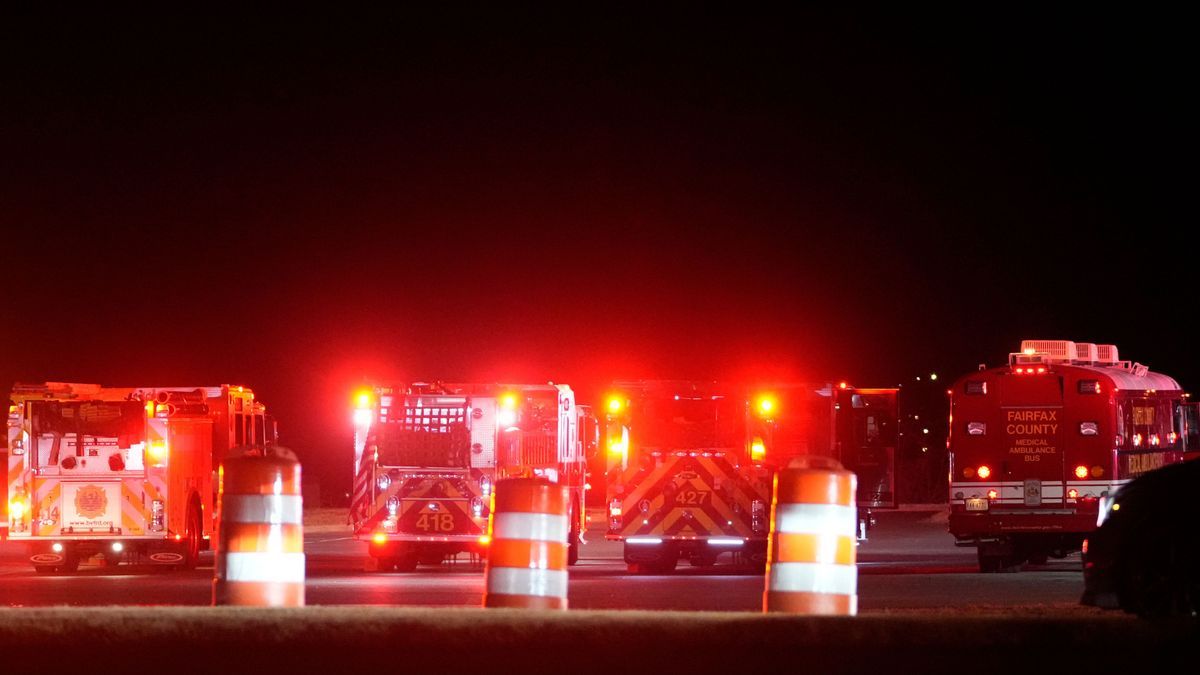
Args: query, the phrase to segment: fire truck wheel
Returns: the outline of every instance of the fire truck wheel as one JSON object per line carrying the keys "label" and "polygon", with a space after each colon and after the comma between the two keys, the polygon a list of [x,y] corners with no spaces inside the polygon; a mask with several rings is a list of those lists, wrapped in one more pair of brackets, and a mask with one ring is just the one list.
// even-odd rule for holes
{"label": "fire truck wheel", "polygon": [[195,569],[199,560],[202,522],[194,501],[189,507],[188,511],[185,538],[184,560],[180,567],[186,570]]}
{"label": "fire truck wheel", "polygon": [[628,572],[633,574],[648,575],[662,575],[674,573],[678,560],[678,554],[671,555],[672,551],[669,551],[658,559],[651,561],[628,563],[627,568]]}
{"label": "fire truck wheel", "polygon": [[58,571],[65,574],[72,574],[78,571],[81,561],[78,555],[72,554],[67,554],[63,563],[57,567]]}
{"label": "fire truck wheel", "polygon": [[569,516],[571,525],[568,542],[568,565],[573,565],[577,564],[579,557],[579,539],[580,537],[578,517],[578,502],[573,500]]}
{"label": "fire truck wheel", "polygon": [[37,574],[45,575],[53,573],[58,570],[56,566],[48,565],[35,565],[34,569]]}
{"label": "fire truck wheel", "polygon": [[1020,560],[1010,555],[998,554],[991,554],[980,551],[978,554],[978,563],[980,572],[985,573],[989,573],[1010,572],[1017,571],[1021,564]]}
{"label": "fire truck wheel", "polygon": [[717,557],[715,554],[704,554],[702,555],[696,555],[689,558],[690,565],[694,567],[710,567],[715,566]]}
{"label": "fire truck wheel", "polygon": [[389,559],[394,569],[400,572],[414,572],[419,564],[420,558],[418,554],[409,552],[404,554],[397,558]]}

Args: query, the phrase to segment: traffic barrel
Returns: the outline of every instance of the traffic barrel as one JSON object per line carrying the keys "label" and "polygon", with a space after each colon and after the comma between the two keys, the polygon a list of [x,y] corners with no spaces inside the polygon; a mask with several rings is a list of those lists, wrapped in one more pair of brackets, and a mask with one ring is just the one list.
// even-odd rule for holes
{"label": "traffic barrel", "polygon": [[857,611],[856,531],[857,525],[856,492],[856,476],[834,460],[816,457],[796,459],[775,476],[763,611],[823,615],[855,615]]}
{"label": "traffic barrel", "polygon": [[568,565],[569,500],[566,488],[540,478],[507,478],[496,483],[493,495],[494,500],[489,522],[489,541],[484,602],[484,607],[511,607],[541,609],[567,609]]}
{"label": "traffic barrel", "polygon": [[248,456],[225,459],[219,470],[218,515],[218,545],[215,559],[213,605],[288,607],[304,606],[305,589],[305,556],[303,552],[301,465],[292,459],[278,456]]}

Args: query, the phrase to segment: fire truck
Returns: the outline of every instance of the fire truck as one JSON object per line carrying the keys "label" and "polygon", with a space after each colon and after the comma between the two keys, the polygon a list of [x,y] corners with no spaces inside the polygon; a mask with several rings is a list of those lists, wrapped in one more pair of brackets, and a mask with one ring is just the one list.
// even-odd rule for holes
{"label": "fire truck", "polygon": [[229,453],[262,450],[275,443],[275,423],[250,389],[238,386],[141,388],[112,388],[91,384],[49,382],[41,384],[17,384],[12,388],[7,427],[7,487],[10,540],[27,542],[30,561],[38,573],[74,572],[82,562],[98,555],[105,563],[138,562],[192,569],[215,531],[216,472],[222,458]]}
{"label": "fire truck", "polygon": [[1084,539],[1096,526],[1099,506],[1116,488],[1143,473],[1183,459],[1190,440],[1194,451],[1197,446],[1197,409],[1175,380],[1138,363],[1120,360],[1116,346],[1059,340],[1024,340],[1005,366],[980,369],[957,380],[950,390],[950,432],[947,442],[950,462],[949,529],[959,546],[976,547],[980,571],[991,572],[1019,568],[1024,562],[1043,563],[1049,557],[1060,558],[1079,550]]}
{"label": "fire truck", "polygon": [[359,393],[355,413],[355,477],[350,516],[356,539],[368,541],[367,571],[414,571],[419,564],[438,564],[463,552],[478,560],[488,547],[487,526],[493,487],[502,477],[539,476],[568,487],[571,495],[569,562],[575,564],[585,529],[586,460],[598,445],[596,422],[589,407],[576,405],[573,391],[568,385],[416,383],[405,387],[378,387]]}
{"label": "fire truck", "polygon": [[741,385],[679,381],[628,381],[615,383],[605,406],[604,443],[607,449],[606,495],[608,516],[607,539],[624,542],[624,559],[631,572],[661,574],[673,571],[681,557],[700,567],[713,566],[721,555],[729,552],[736,562],[760,572],[765,565],[774,473],[799,456],[831,457],[859,475],[859,537],[865,539],[872,509],[895,507],[894,461],[897,442],[897,389],[858,389],[848,386],[791,384],[751,387]]}

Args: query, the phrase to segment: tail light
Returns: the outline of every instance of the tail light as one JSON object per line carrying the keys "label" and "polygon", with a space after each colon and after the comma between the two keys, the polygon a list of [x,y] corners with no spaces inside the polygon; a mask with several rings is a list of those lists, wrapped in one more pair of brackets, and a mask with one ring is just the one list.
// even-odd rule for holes
{"label": "tail light", "polygon": [[1074,489],[1070,489],[1067,494],[1068,498],[1071,499],[1077,499],[1078,497],[1078,490]]}
{"label": "tail light", "polygon": [[622,517],[623,513],[622,508],[621,501],[615,498],[611,500],[608,508],[609,512],[610,529],[619,529],[622,521]]}
{"label": "tail light", "polygon": [[978,468],[976,473],[980,479],[986,479],[990,477],[991,473],[991,470],[988,466],[985,465],[978,467]]}
{"label": "tail light", "polygon": [[755,410],[758,416],[764,419],[771,418],[777,407],[777,402],[773,395],[767,394],[763,394],[757,400],[755,406]]}
{"label": "tail light", "polygon": [[148,464],[160,467],[166,465],[169,453],[166,443],[162,441],[155,441],[148,444],[147,453]]}
{"label": "tail light", "polygon": [[1089,470],[1087,466],[1082,465],[1075,467],[1074,472],[1075,476],[1080,479],[1086,479],[1089,474]]}
{"label": "tail light", "polygon": [[154,531],[161,531],[165,530],[165,503],[159,499],[152,502],[151,515],[151,521],[148,529]]}
{"label": "tail light", "polygon": [[987,492],[987,498],[990,500],[994,500],[998,499],[998,490],[992,489]]}
{"label": "tail light", "polygon": [[25,513],[25,504],[20,498],[9,502],[9,512],[10,518],[18,521],[22,519]]}
{"label": "tail light", "polygon": [[759,532],[766,530],[766,506],[764,501],[760,500],[753,500],[751,504],[752,527],[754,531]]}
{"label": "tail light", "polygon": [[607,409],[610,414],[617,414],[623,409],[624,403],[622,399],[616,396],[611,396],[607,402]]}
{"label": "tail light", "polygon": [[751,446],[751,460],[755,462],[762,462],[765,458],[766,451],[764,442],[759,438],[755,438]]}

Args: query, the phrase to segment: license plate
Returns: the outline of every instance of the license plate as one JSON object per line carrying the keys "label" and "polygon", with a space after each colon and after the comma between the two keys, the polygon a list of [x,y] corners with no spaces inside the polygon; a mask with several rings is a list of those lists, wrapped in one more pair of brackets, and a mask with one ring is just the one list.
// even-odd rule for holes
{"label": "license plate", "polygon": [[984,511],[988,510],[988,500],[984,498],[969,498],[965,500],[966,511]]}
{"label": "license plate", "polygon": [[1027,506],[1041,506],[1042,502],[1042,488],[1041,481],[1036,479],[1028,479],[1024,481],[1024,504]]}

